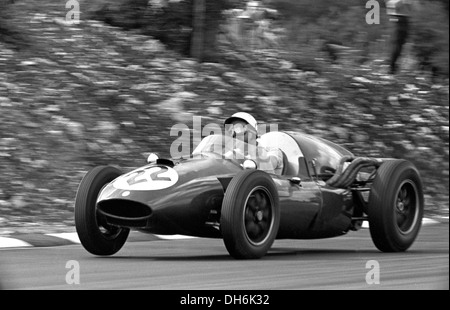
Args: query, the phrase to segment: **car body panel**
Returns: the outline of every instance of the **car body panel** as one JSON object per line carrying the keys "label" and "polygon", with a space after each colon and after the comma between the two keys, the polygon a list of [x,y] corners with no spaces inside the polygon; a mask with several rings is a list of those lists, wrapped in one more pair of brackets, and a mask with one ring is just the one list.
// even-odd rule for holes
{"label": "car body panel", "polygon": [[[220,212],[223,198],[230,180],[244,168],[236,161],[216,158],[202,158],[197,156],[193,158],[168,161],[146,165],[121,176],[104,187],[97,200],[97,209],[108,215],[108,206],[113,204],[125,210],[128,204],[134,203],[151,208],[151,215],[143,222],[138,222],[134,225],[127,221],[123,221],[123,226],[131,227],[145,232],[161,234],[182,234],[202,237],[221,238],[220,227]],[[307,164],[314,159],[317,170],[326,167],[336,168],[342,156],[353,155],[349,151],[330,142],[307,135],[290,132],[277,132],[264,135],[260,142],[265,144],[273,142],[271,146],[279,147],[285,154],[288,167],[284,176],[270,174],[278,190],[281,219],[277,238],[308,239],[338,236],[348,231],[351,224],[351,212],[353,207],[349,191],[329,187],[323,182],[314,177]],[[120,226],[121,220],[107,217],[111,224]],[[301,177],[300,184],[291,181],[292,177]]]}

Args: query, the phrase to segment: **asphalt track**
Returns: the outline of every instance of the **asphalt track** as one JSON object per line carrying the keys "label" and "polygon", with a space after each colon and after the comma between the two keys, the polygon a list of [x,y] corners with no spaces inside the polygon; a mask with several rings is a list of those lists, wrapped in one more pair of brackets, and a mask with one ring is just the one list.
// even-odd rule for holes
{"label": "asphalt track", "polygon": [[[95,257],[86,252],[81,245],[4,249],[0,250],[0,272],[1,286],[5,289],[55,289],[59,290],[84,289],[193,290],[361,290],[369,289],[396,290],[449,289],[449,222],[423,226],[418,238],[409,251],[402,253],[381,253],[373,246],[368,229],[350,233],[346,236],[332,239],[318,240],[277,240],[266,257],[259,260],[234,260],[228,254],[221,240],[207,239],[199,239],[144,241],[127,243],[121,251],[112,257]],[[74,271],[73,265],[66,267],[67,261],[76,260],[79,264],[79,284],[67,284],[66,279],[68,272]],[[375,271],[373,264],[367,265],[368,261],[377,261],[379,265],[379,284],[367,284],[366,275]]]}

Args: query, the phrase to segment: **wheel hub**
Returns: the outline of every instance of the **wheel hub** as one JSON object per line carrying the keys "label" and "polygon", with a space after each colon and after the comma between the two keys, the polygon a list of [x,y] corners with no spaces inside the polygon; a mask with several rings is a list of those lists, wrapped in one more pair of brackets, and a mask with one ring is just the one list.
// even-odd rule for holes
{"label": "wheel hub", "polygon": [[400,200],[397,204],[397,209],[401,212],[403,212],[405,210],[405,206],[403,202],[401,201]]}
{"label": "wheel hub", "polygon": [[405,180],[400,186],[397,195],[397,199],[395,207],[396,209],[396,217],[397,227],[402,234],[406,234],[413,230],[414,227],[417,220],[418,208],[418,202],[417,189],[413,182],[409,180]]}
{"label": "wheel hub", "polygon": [[250,193],[245,203],[246,205],[244,213],[244,224],[248,239],[252,244],[257,245],[263,243],[269,235],[272,228],[272,209],[273,204],[266,189],[262,187],[257,187]]}
{"label": "wheel hub", "polygon": [[261,222],[263,219],[263,212],[259,210],[259,211],[256,212],[255,217],[255,218],[257,222]]}

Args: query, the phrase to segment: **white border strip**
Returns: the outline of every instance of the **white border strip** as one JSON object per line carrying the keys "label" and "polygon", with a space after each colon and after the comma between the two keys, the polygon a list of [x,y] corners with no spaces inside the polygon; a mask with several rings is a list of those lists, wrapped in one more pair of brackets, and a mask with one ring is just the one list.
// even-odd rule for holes
{"label": "white border strip", "polygon": [[[422,225],[428,225],[440,223],[439,221],[429,218],[423,218],[422,221]],[[368,221],[364,221],[362,225],[362,228],[369,228],[369,223]]]}
{"label": "white border strip", "polygon": [[[68,240],[79,245],[81,242],[76,232],[73,233],[65,233],[47,234],[45,235],[63,239]],[[154,234],[158,239],[165,240],[177,240],[188,239],[197,238],[195,237],[183,235],[158,235]]]}
{"label": "white border strip", "polygon": [[47,234],[45,235],[50,236],[67,240],[72,242],[73,243],[80,244],[81,242],[79,238],[77,233],[75,232],[73,233],[61,233],[51,234]]}
{"label": "white border strip", "polygon": [[[13,248],[28,247],[32,247],[32,245],[24,241],[15,238],[5,237],[0,237],[0,248]],[[75,244],[79,244],[81,243],[78,236],[76,232],[71,233],[65,233],[45,234],[45,235],[67,240]],[[154,236],[161,240],[177,240],[194,239],[199,237],[188,236],[186,235],[155,235]],[[430,225],[440,223],[438,220],[428,218],[424,218],[421,225]],[[369,225],[368,221],[363,221],[362,228],[368,229]]]}
{"label": "white border strip", "polygon": [[31,247],[32,245],[24,241],[18,239],[6,237],[0,237],[0,248],[4,248],[21,247]]}
{"label": "white border strip", "polygon": [[197,238],[197,237],[182,235],[154,235],[160,239],[165,240],[176,240],[189,239],[193,239]]}

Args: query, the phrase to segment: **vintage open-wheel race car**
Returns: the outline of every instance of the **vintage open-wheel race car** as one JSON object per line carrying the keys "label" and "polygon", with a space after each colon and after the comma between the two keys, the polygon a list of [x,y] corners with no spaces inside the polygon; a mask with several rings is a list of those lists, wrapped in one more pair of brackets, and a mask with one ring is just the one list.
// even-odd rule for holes
{"label": "vintage open-wheel race car", "polygon": [[259,140],[282,150],[284,165],[281,175],[263,171],[236,159],[227,159],[212,146],[222,142],[224,137],[220,135],[206,136],[188,159],[163,159],[154,157],[143,167],[124,173],[113,166],[100,166],[89,171],[80,184],[77,192],[75,206],[75,220],[77,233],[85,249],[95,255],[112,255],[119,251],[126,241],[131,229],[154,234],[179,234],[192,236],[223,239],[228,252],[235,258],[248,259],[263,257],[270,249],[275,239],[308,239],[336,237],[361,228],[363,221],[368,221],[371,237],[376,247],[383,252],[398,252],[407,250],[413,243],[420,230],[424,207],[422,182],[418,170],[411,162],[401,159],[356,157],[348,150],[332,142],[302,133],[277,131],[263,134]]}

